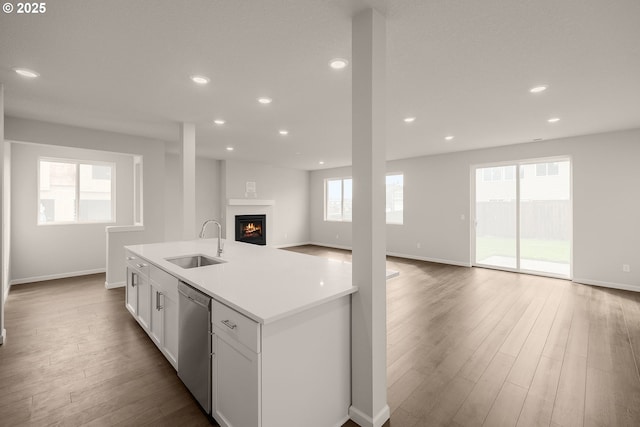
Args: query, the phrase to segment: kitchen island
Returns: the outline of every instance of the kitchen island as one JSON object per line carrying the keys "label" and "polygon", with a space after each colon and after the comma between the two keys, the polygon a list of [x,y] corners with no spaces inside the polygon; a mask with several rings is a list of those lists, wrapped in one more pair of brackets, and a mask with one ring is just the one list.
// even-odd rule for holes
{"label": "kitchen island", "polygon": [[[127,246],[127,308],[178,371],[180,365],[177,346],[179,340],[177,292],[178,282],[183,282],[212,298],[211,309],[212,352],[211,375],[211,415],[223,426],[340,426],[347,420],[350,401],[350,295],[358,289],[352,285],[351,264],[267,247],[227,241],[222,256],[217,257],[217,239],[200,240]],[[190,268],[181,267],[171,260],[200,254],[215,260],[216,264]]]}

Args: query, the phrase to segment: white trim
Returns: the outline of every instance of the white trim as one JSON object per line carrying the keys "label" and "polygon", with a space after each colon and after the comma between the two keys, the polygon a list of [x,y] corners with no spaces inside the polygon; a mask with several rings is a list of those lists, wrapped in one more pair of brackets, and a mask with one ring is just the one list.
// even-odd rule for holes
{"label": "white trim", "polygon": [[[471,263],[467,262],[458,261],[443,259],[427,257],[420,256],[416,255],[412,255],[387,251],[386,254],[388,256],[431,262],[450,265],[465,267],[472,267]],[[352,250],[351,246],[329,244],[314,242],[310,242],[306,245],[313,245],[322,247],[339,249],[346,250]]]}
{"label": "white trim", "polygon": [[311,245],[314,243],[308,242],[303,242],[299,243],[289,243],[278,245],[271,246],[277,249],[292,247],[307,245]]}
{"label": "white trim", "polygon": [[98,269],[88,270],[65,273],[53,274],[54,275],[39,276],[20,279],[11,280],[10,283],[11,286],[21,284],[36,282],[66,278],[103,273],[107,272],[105,268]]}
{"label": "white trim", "polygon": [[112,283],[109,283],[105,281],[105,289],[110,289],[121,288],[126,286],[126,282],[124,281]]}
{"label": "white trim", "polygon": [[228,205],[233,206],[270,206],[275,205],[275,200],[250,199],[228,199]]}
{"label": "white trim", "polygon": [[385,422],[390,419],[390,409],[387,403],[376,416],[372,418],[352,405],[349,408],[349,415],[352,420],[362,427],[382,427]]}
{"label": "white trim", "polygon": [[3,328],[0,334],[0,345],[4,344],[4,343],[6,340],[6,329]]}
{"label": "white trim", "polygon": [[351,246],[341,245],[330,244],[314,242],[309,242],[308,244],[322,247],[338,249],[351,251],[352,247]]}
{"label": "white trim", "polygon": [[136,231],[144,231],[145,227],[141,225],[130,225],[126,226],[109,226],[105,227],[105,231],[108,233],[131,232]]}
{"label": "white trim", "polygon": [[472,267],[471,263],[467,262],[458,261],[443,259],[427,257],[391,252],[387,252],[387,255],[390,256],[403,258],[423,261],[444,264],[465,267]]}
{"label": "white trim", "polygon": [[573,278],[572,282],[580,284],[602,287],[609,288],[631,291],[636,292],[640,292],[640,286],[638,285],[624,284],[620,283],[600,281],[587,279]]}

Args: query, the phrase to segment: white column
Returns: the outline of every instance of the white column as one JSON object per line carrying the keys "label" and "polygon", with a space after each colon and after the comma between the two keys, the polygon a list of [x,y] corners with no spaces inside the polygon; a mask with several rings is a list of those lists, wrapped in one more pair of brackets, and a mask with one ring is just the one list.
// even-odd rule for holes
{"label": "white column", "polygon": [[369,9],[356,15],[352,21],[352,141],[353,183],[353,280],[360,290],[352,296],[352,405],[349,411],[350,418],[363,427],[381,427],[390,417],[386,389],[386,304],[385,255],[386,251],[385,220],[385,72],[386,34],[384,17],[377,11]]}
{"label": "white column", "polygon": [[184,239],[194,239],[197,235],[195,220],[195,161],[196,157],[195,150],[195,125],[192,123],[181,123],[181,135],[180,148],[182,171],[182,206],[183,230],[182,234]]}

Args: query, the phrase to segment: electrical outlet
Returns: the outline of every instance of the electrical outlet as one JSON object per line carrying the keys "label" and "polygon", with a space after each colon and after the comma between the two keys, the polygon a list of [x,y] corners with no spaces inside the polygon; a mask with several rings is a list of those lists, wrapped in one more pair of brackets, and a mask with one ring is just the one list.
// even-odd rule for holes
{"label": "electrical outlet", "polygon": [[419,249],[421,248],[421,244],[419,241],[416,246],[417,246],[418,250]]}
{"label": "electrical outlet", "polygon": [[286,232],[284,235],[284,239],[287,239],[288,238],[288,234]]}
{"label": "electrical outlet", "polygon": [[460,216],[460,220],[464,221],[465,219],[465,214],[461,214]]}
{"label": "electrical outlet", "polygon": [[626,264],[623,264],[622,268],[623,272],[629,273],[630,271],[630,265]]}
{"label": "electrical outlet", "polygon": [[336,234],[336,239],[339,239],[339,234]]}

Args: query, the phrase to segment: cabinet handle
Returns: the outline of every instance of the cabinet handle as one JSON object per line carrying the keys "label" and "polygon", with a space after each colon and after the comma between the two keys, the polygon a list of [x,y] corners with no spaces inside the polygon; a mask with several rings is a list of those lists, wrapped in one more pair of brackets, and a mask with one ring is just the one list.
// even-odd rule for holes
{"label": "cabinet handle", "polygon": [[139,268],[143,268],[148,266],[147,265],[143,263],[139,263],[135,265]]}
{"label": "cabinet handle", "polygon": [[222,323],[229,328],[233,330],[234,329],[236,329],[237,325],[233,322],[229,320],[222,320],[221,323]]}
{"label": "cabinet handle", "polygon": [[160,300],[162,293],[156,291],[156,310],[160,311],[161,309],[162,311],[163,307],[161,304]]}
{"label": "cabinet handle", "polygon": [[130,260],[134,260],[137,258],[133,256],[127,256],[126,259],[132,261]]}
{"label": "cabinet handle", "polygon": [[137,286],[138,284],[138,277],[137,273],[133,272],[131,274],[131,284],[132,288]]}

